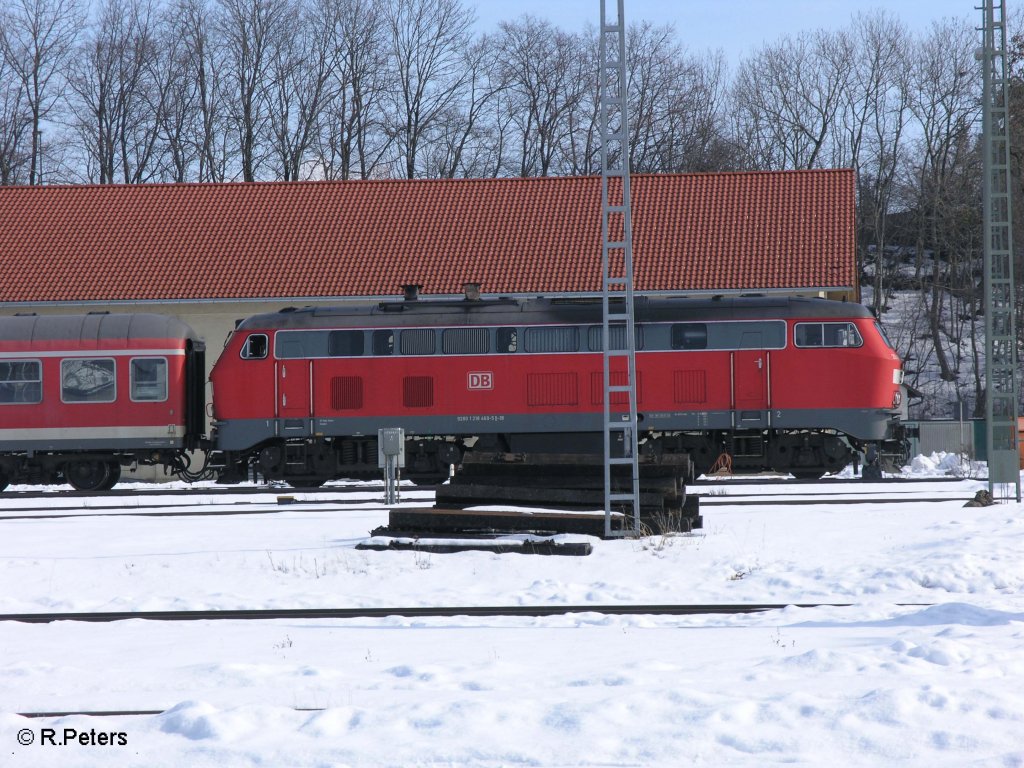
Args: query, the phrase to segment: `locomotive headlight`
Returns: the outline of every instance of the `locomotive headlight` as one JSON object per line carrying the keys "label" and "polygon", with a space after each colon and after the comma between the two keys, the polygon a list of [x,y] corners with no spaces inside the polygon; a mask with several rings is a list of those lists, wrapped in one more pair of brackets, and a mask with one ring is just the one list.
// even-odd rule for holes
{"label": "locomotive headlight", "polygon": [[902,395],[901,391],[897,390],[893,396],[892,406],[894,409],[899,407],[902,401]]}

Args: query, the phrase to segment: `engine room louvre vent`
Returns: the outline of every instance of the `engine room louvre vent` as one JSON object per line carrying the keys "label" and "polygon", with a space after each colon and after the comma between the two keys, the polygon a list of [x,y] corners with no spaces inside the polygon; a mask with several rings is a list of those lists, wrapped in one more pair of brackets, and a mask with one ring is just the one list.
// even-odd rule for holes
{"label": "engine room louvre vent", "polygon": [[434,381],[432,377],[405,377],[403,381],[403,405],[408,408],[421,408],[432,407],[434,403]]}
{"label": "engine room louvre vent", "polygon": [[[592,372],[591,377],[591,405],[599,406],[603,404],[603,372]],[[611,386],[624,386],[627,382],[626,371],[611,371]],[[615,406],[628,406],[628,392],[616,392],[612,393],[611,404]],[[638,406],[643,401],[642,386],[642,373],[637,370],[636,379],[636,394]]]}
{"label": "engine room louvre vent", "polygon": [[673,375],[673,399],[676,404],[686,404],[705,403],[707,399],[706,374],[704,370],[676,370]]}
{"label": "engine room louvre vent", "polygon": [[531,406],[548,406],[577,405],[579,400],[577,374],[572,372],[566,373],[527,374],[527,404]]}
{"label": "engine room louvre vent", "polygon": [[363,408],[363,379],[359,377],[332,377],[331,382],[331,405],[334,410],[357,410]]}

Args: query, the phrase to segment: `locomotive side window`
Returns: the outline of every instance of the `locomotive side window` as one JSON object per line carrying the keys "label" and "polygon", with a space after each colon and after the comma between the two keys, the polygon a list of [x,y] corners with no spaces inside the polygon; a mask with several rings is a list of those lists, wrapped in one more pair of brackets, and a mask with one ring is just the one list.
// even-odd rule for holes
{"label": "locomotive side window", "polygon": [[400,350],[402,355],[430,355],[434,354],[436,350],[435,333],[433,329],[407,329],[400,332]]}
{"label": "locomotive side window", "polygon": [[496,351],[500,353],[515,353],[518,348],[518,330],[515,328],[498,328],[496,331]]}
{"label": "locomotive side window", "polygon": [[490,351],[489,344],[489,331],[485,328],[454,328],[443,330],[442,335],[442,350],[444,354],[486,354]]}
{"label": "locomotive side window", "polygon": [[61,392],[62,400],[67,403],[107,403],[116,401],[116,392],[115,361],[111,359],[84,359],[75,358],[61,360]]}
{"label": "locomotive side window", "polygon": [[821,323],[799,323],[795,326],[794,335],[794,340],[797,347],[809,348],[818,347],[858,347],[863,345],[863,340],[859,332],[854,324],[845,322],[825,322]]}
{"label": "locomotive side window", "polygon": [[579,351],[579,328],[572,326],[545,326],[541,327],[526,328],[525,337],[525,351],[530,353],[575,352]]}
{"label": "locomotive side window", "polygon": [[246,340],[241,351],[241,357],[244,359],[263,359],[267,357],[268,351],[268,338],[266,334],[250,334]]}
{"label": "locomotive side window", "polygon": [[328,355],[332,357],[347,357],[362,356],[364,352],[364,335],[362,331],[345,330],[329,331],[328,338]]}
{"label": "locomotive side window", "polygon": [[[612,350],[625,350],[625,326],[609,326],[609,333]],[[588,347],[590,351],[602,351],[603,347],[602,340],[603,326],[590,326],[588,330]],[[642,326],[636,325],[635,330],[635,351],[644,349],[643,341],[644,335]]]}
{"label": "locomotive side window", "polygon": [[32,404],[41,402],[42,397],[41,380],[41,363],[37,361],[0,361],[0,404]]}
{"label": "locomotive side window", "polygon": [[681,323],[672,325],[672,348],[676,350],[694,350],[707,348],[707,323]]}
{"label": "locomotive side window", "polygon": [[135,358],[130,361],[130,399],[134,402],[162,402],[167,400],[168,383],[167,362],[166,358]]}
{"label": "locomotive side window", "polygon": [[373,332],[372,339],[372,345],[373,355],[378,356],[386,356],[394,354],[394,331],[390,330],[379,330]]}

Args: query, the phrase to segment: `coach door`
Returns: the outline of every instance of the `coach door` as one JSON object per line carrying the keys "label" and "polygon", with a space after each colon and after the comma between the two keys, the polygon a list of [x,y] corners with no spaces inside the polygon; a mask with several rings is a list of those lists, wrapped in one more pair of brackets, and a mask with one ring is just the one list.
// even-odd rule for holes
{"label": "coach door", "polygon": [[735,412],[736,426],[740,428],[754,428],[767,426],[767,411],[769,407],[768,385],[769,351],[762,349],[761,333],[749,332],[742,335],[741,348],[732,352],[733,378],[733,399]]}
{"label": "coach door", "polygon": [[[309,434],[312,401],[311,392],[311,374],[312,360],[301,355],[301,346],[295,341],[284,341],[277,362],[277,408],[278,416],[282,421],[282,436]],[[289,349],[293,344],[295,349]]]}

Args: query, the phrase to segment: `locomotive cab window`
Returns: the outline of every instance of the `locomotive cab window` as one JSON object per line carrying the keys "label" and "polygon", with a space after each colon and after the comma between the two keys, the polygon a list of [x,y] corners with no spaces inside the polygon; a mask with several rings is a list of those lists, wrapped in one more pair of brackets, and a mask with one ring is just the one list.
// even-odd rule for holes
{"label": "locomotive cab window", "polygon": [[116,368],[114,359],[85,359],[73,358],[61,360],[61,396],[64,403],[107,403],[114,402],[116,398]]}
{"label": "locomotive cab window", "polygon": [[0,361],[0,404],[33,404],[41,402],[42,397],[41,380],[41,361],[17,361]]}
{"label": "locomotive cab window", "polygon": [[887,346],[891,349],[895,351],[895,347],[889,338],[885,331],[883,327],[880,323],[876,321],[873,325]]}
{"label": "locomotive cab window", "polygon": [[134,402],[162,402],[167,400],[168,386],[167,360],[163,358],[135,358],[130,361],[130,399]]}
{"label": "locomotive cab window", "polygon": [[268,338],[266,334],[252,334],[247,337],[241,351],[241,357],[244,359],[263,359],[267,357],[269,345],[268,344]]}
{"label": "locomotive cab window", "polygon": [[824,322],[820,323],[798,323],[794,330],[794,342],[797,347],[806,348],[816,348],[858,347],[863,345],[863,340],[855,325],[848,322]]}

